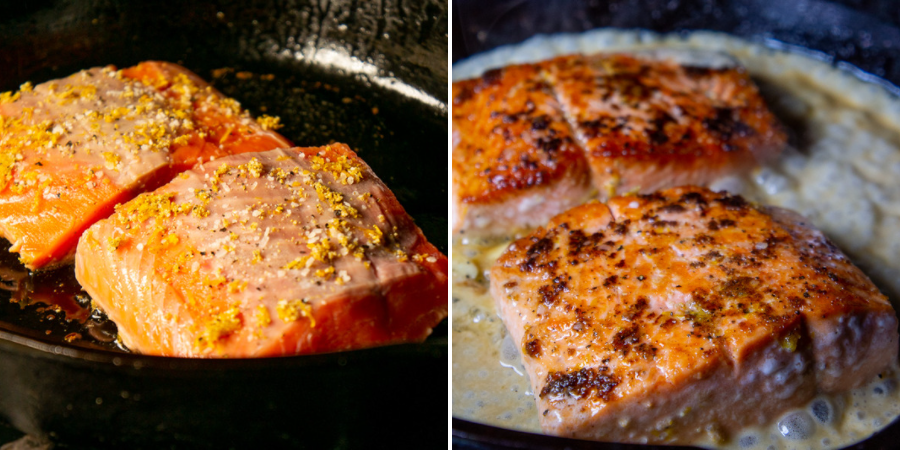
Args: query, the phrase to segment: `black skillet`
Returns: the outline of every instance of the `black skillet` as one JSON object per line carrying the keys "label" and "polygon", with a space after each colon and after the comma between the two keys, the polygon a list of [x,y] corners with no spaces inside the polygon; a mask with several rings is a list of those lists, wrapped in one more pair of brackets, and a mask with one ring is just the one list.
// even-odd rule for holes
{"label": "black skillet", "polygon": [[[639,0],[588,1],[502,0],[492,2],[477,0],[455,0],[453,6],[453,62],[502,45],[521,42],[534,35],[564,32],[580,32],[601,27],[651,30],[664,33],[711,30],[729,33],[779,48],[810,49],[821,53],[817,55],[869,81],[880,84],[897,95],[900,81],[900,9],[895,1],[845,0],[840,3],[811,0]],[[524,433],[452,418],[453,447],[461,449],[580,449],[585,448],[643,450],[654,448],[650,446],[596,443]],[[896,421],[879,433],[850,448],[871,450],[900,448],[900,422]],[[654,447],[668,450],[674,447]]]}
{"label": "black skillet", "polygon": [[[447,252],[447,0],[403,1],[181,1],[141,2],[105,0],[31,0],[0,3],[0,91],[13,89],[25,81],[41,82],[90,67],[113,64],[123,67],[151,59],[181,63],[254,112],[280,116],[286,126],[280,131],[298,145],[321,145],[337,141],[350,144],[394,192],[431,241]],[[85,338],[69,343],[62,338],[79,325],[32,306],[23,309],[0,296],[0,418],[25,433],[52,440],[65,447],[140,448],[301,448],[444,447],[447,441],[447,332],[445,323],[423,344],[399,345],[352,352],[255,360],[193,360],[133,355]],[[45,276],[33,280],[51,286],[59,280]]]}

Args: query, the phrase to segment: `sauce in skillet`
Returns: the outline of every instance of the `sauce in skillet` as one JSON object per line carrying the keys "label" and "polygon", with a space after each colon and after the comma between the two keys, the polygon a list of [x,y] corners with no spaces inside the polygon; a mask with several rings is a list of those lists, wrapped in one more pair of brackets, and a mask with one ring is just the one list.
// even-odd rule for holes
{"label": "sauce in skillet", "polygon": [[0,250],[0,328],[44,340],[69,343],[76,346],[109,350],[128,351],[118,342],[116,326],[99,311],[92,308],[91,301],[75,279],[73,266],[64,266],[53,270],[38,272],[29,271],[19,262],[14,254]]}
{"label": "sauce in skillet", "polygon": [[[543,60],[559,54],[667,47],[724,50],[737,57],[754,76],[771,108],[791,130],[793,148],[778,161],[745,177],[722,180],[716,188],[738,192],[758,202],[788,207],[805,215],[837,243],[897,305],[900,298],[900,205],[900,115],[900,101],[880,87],[851,76],[810,55],[781,52],[722,34],[695,33],[685,38],[666,38],[647,33],[603,30],[583,34],[533,38],[520,46],[503,47],[453,66],[454,80],[477,76],[485,70],[514,63]],[[453,240],[453,416],[498,426],[534,432],[540,432],[533,396],[516,347],[496,313],[484,274],[514,236],[492,242]],[[748,449],[836,449],[867,438],[900,415],[897,368],[866,385],[846,394],[819,397],[802,409],[791,411],[765,427],[749,427],[720,447]],[[711,441],[695,443],[700,446],[714,447]]]}

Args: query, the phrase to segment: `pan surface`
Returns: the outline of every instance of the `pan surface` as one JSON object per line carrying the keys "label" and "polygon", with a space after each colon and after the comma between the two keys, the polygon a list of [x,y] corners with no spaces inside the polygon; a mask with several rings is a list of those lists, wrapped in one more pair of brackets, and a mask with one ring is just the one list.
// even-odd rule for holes
{"label": "pan surface", "polygon": [[[900,15],[894,3],[883,1],[844,1],[848,6],[826,1],[809,1],[785,2],[765,0],[734,1],[724,0],[703,0],[571,1],[551,3],[535,0],[499,1],[488,4],[471,0],[456,0],[453,13],[453,62],[505,45],[518,43],[538,34],[575,33],[602,27],[650,30],[663,33],[686,33],[696,29],[728,33],[775,48],[817,53],[815,57],[825,59],[863,79],[880,85],[896,95],[900,81]],[[461,449],[525,448],[529,449],[590,448],[633,450],[656,448],[670,449],[679,447],[634,445],[590,442],[539,435],[490,426],[454,417],[452,421],[453,447]],[[855,449],[895,449],[900,438],[900,422],[895,422],[870,438],[851,447]]]}
{"label": "pan surface", "polygon": [[[232,1],[160,2],[36,0],[0,3],[0,91],[11,90],[26,81],[42,82],[86,68],[113,64],[122,68],[146,60],[166,60],[187,66],[255,114],[279,115],[286,126],[279,131],[298,145],[313,146],[342,141],[355,149],[395,194],[432,243],[446,253],[447,19],[447,1]],[[9,261],[0,264],[0,276],[10,293],[0,293],[0,419],[26,433],[55,441],[64,447],[185,448],[368,448],[379,442],[392,447],[446,446],[447,324],[440,325],[426,342],[339,353],[254,360],[194,360],[142,356],[125,352],[108,341],[114,330],[99,317],[90,331],[70,317],[80,311],[69,284],[71,268],[33,277]],[[7,299],[25,291],[66,297],[69,303],[60,310],[25,301],[11,303]],[[70,343],[64,337],[76,331],[84,336]],[[16,434],[0,424],[0,438]]]}

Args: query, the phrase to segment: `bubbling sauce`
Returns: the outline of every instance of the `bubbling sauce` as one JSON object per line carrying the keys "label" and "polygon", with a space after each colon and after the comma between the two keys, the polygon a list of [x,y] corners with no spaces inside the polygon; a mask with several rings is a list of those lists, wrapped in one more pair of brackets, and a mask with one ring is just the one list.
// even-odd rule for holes
{"label": "bubbling sauce", "polygon": [[[515,63],[535,62],[563,54],[674,48],[725,51],[736,57],[750,71],[770,106],[792,132],[792,147],[778,161],[742,177],[725,178],[712,187],[739,193],[754,201],[789,208],[804,214],[863,269],[898,308],[900,299],[900,100],[881,86],[861,80],[812,53],[779,50],[718,33],[698,32],[685,37],[662,36],[647,32],[599,30],[582,34],[537,37],[518,45],[499,48],[453,65],[454,81],[477,76],[486,70]],[[513,342],[498,315],[489,292],[488,270],[515,236],[489,241],[454,238],[452,253],[453,302],[452,307],[453,416],[520,431],[541,432],[531,386],[521,362],[518,343]],[[719,446],[709,441],[695,442],[699,447],[737,449],[831,449],[845,447],[866,438],[900,417],[900,368],[892,367],[867,385],[845,393],[818,396],[805,407],[789,411],[765,426],[750,426]]]}

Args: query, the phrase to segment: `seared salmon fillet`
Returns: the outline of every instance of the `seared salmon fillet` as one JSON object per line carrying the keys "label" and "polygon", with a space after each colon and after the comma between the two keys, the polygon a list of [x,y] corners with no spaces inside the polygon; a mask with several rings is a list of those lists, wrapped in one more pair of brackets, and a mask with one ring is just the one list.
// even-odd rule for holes
{"label": "seared salmon fillet", "polygon": [[386,186],[356,154],[342,143],[324,147],[283,149],[230,156],[201,164],[175,178],[171,183],[117,207],[114,215],[91,226],[80,239],[75,260],[76,277],[95,302],[118,326],[119,334],[127,348],[145,354],[187,357],[259,357],[337,351],[426,339],[432,328],[447,316],[448,261],[423,235]]}
{"label": "seared salmon fillet", "polygon": [[717,54],[706,56],[716,64],[708,67],[686,65],[672,58],[687,60],[702,58],[692,52],[670,52],[563,56],[545,63],[546,76],[587,155],[595,185],[609,196],[632,191],[647,193],[663,188],[690,184],[707,185],[728,174],[746,170],[777,155],[786,142],[786,135],[775,117],[771,114],[745,69]]}
{"label": "seared salmon fillet", "polygon": [[678,51],[660,51],[623,54],[572,55],[538,63],[511,66],[486,72],[482,77],[453,83],[453,232],[492,236],[545,223],[550,217],[584,201],[595,190],[601,200],[622,192],[651,192],[661,188],[690,184],[708,185],[729,174],[746,171],[779,154],[787,138],[776,118],[772,115],[746,71],[725,54]]}
{"label": "seared salmon fillet", "polygon": [[269,129],[275,124],[271,118],[256,123],[234,100],[224,97],[191,72],[177,65],[159,62],[147,62],[119,71],[111,67],[85,70],[65,78],[33,86],[26,83],[18,92],[0,94],[0,235],[12,243],[11,251],[19,253],[21,261],[30,269],[42,269],[71,263],[79,236],[92,223],[111,214],[115,204],[129,200],[141,192],[157,188],[201,159],[290,146],[290,142]]}
{"label": "seared salmon fillet", "polygon": [[517,228],[533,228],[544,223],[555,215],[588,199],[590,191],[590,174],[583,152],[577,145],[548,86],[542,81],[537,67],[532,65],[509,67],[489,72],[479,79],[453,83],[452,133],[453,225],[454,232],[482,235],[508,233]]}
{"label": "seared salmon fillet", "polygon": [[804,404],[819,392],[834,392],[860,386],[893,363],[898,353],[897,317],[890,304],[865,275],[829,241],[797,214],[783,209],[752,206],[740,197],[696,187],[679,187],[652,194],[615,197],[606,204],[591,202],[554,217],[546,227],[512,243],[491,270],[491,291],[505,325],[522,350],[545,432],[569,437],[624,442],[689,443],[704,433],[723,440],[744,426],[765,424],[789,408]]}

